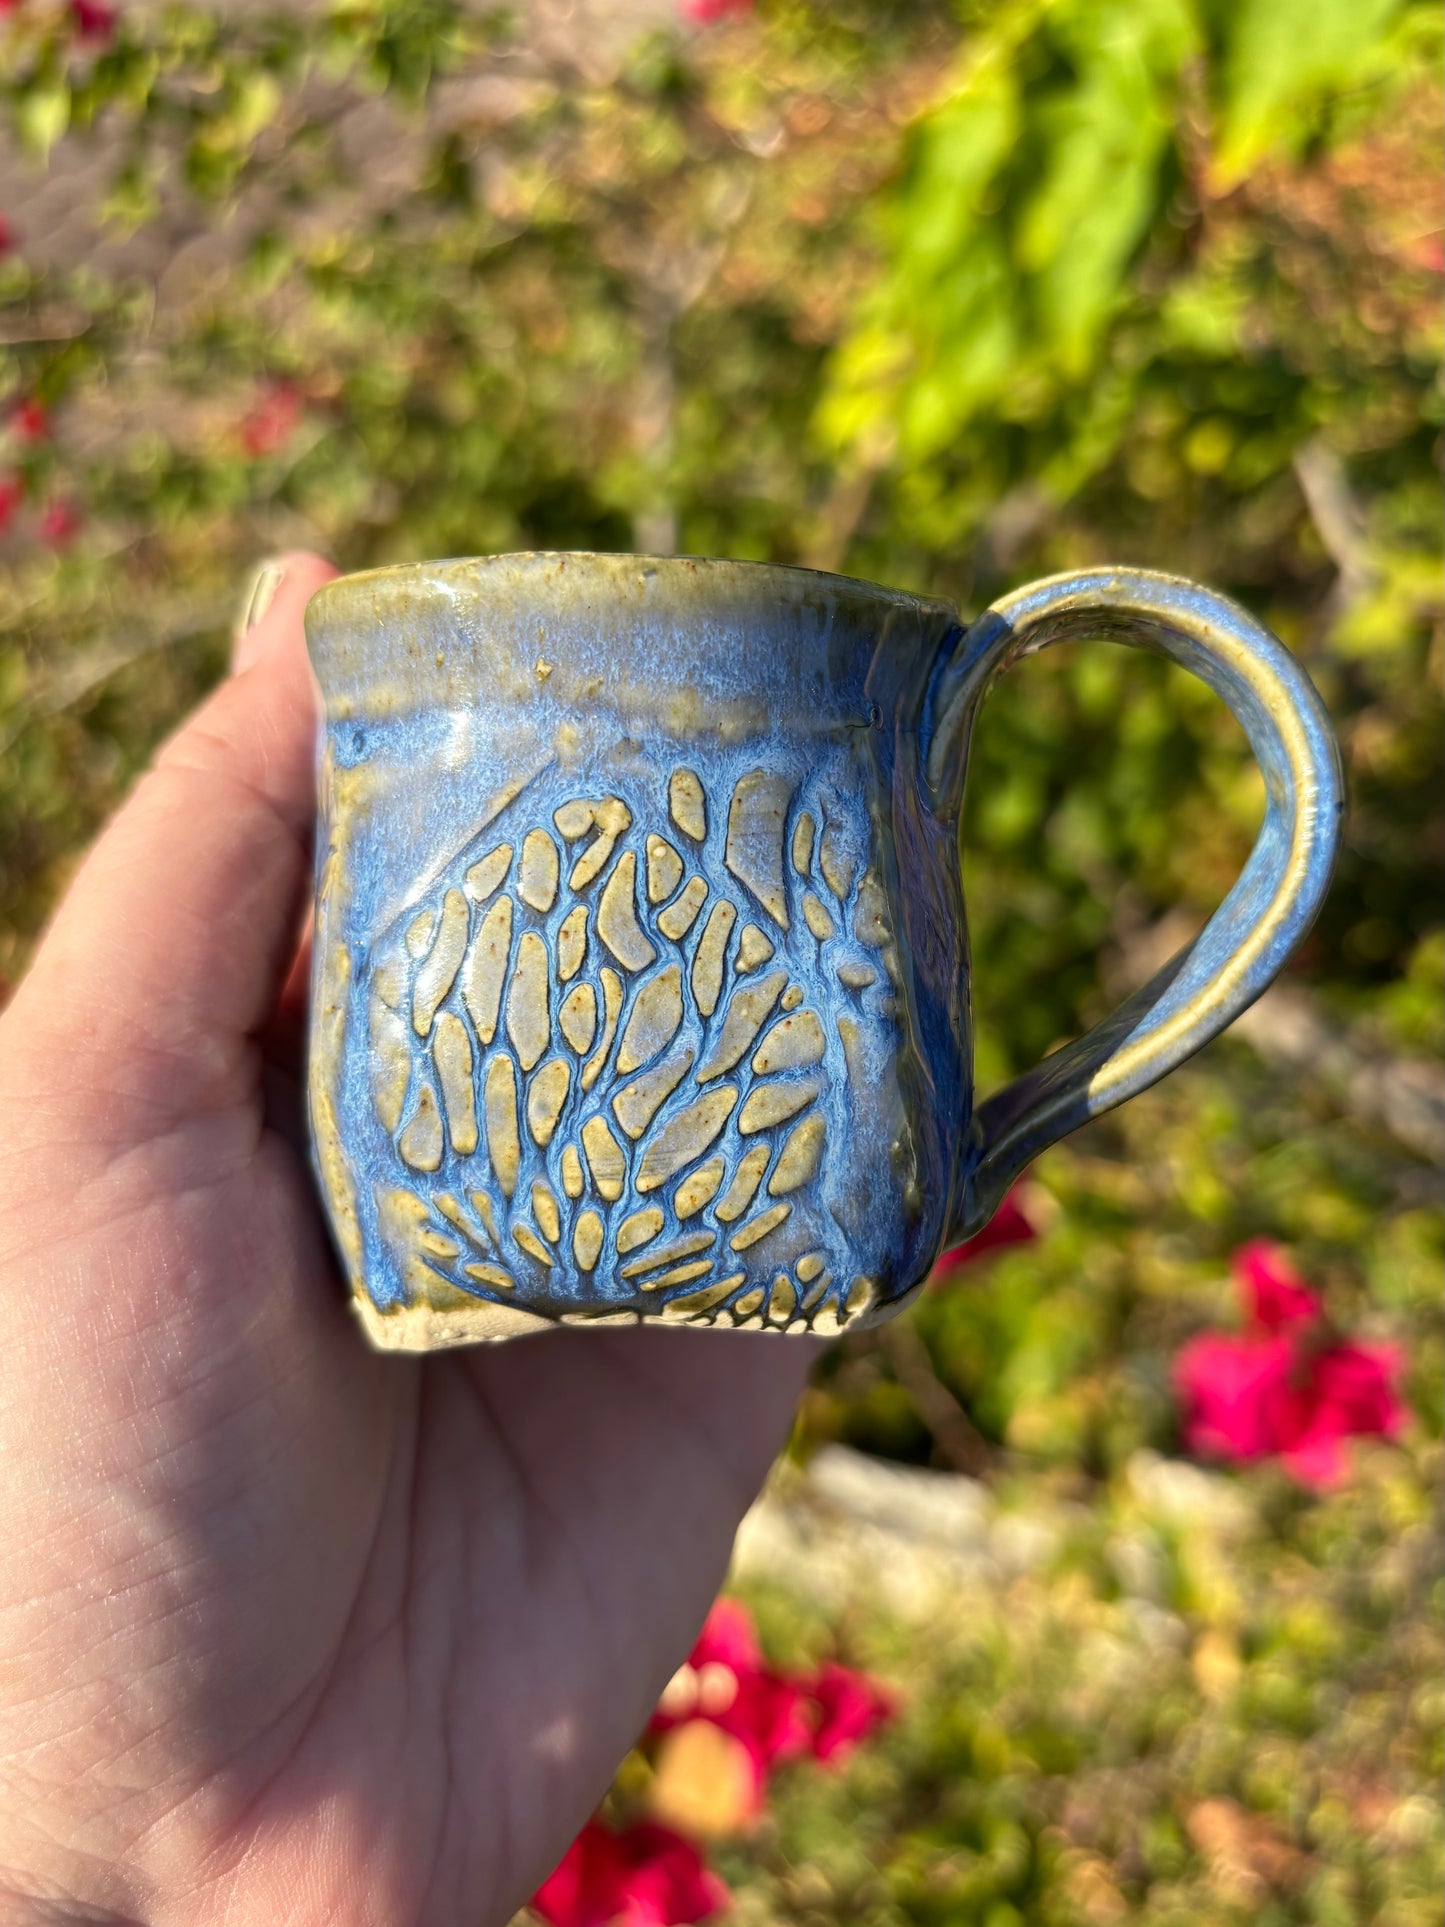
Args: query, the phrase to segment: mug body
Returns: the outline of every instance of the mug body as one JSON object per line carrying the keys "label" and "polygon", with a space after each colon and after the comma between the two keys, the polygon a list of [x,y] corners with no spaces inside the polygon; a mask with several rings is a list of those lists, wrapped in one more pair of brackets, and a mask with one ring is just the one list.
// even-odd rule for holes
{"label": "mug body", "polygon": [[369,1335],[387,1348],[421,1349],[572,1323],[677,1322],[827,1333],[886,1314],[924,1278],[949,1225],[969,1105],[966,972],[954,829],[927,809],[920,772],[919,723],[932,664],[957,623],[952,607],[806,571],[675,558],[533,554],[382,570],[328,584],[307,611],[308,643],[325,702],[310,1090],[314,1154],[336,1241]]}

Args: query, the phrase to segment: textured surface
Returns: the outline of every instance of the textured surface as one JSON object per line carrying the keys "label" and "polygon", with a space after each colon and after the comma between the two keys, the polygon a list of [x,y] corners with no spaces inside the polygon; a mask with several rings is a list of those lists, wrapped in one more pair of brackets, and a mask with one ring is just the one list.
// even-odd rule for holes
{"label": "textured surface", "polygon": [[[887,824],[901,814],[889,781],[898,742],[914,742],[917,705],[949,611],[820,577],[726,565],[537,556],[354,578],[316,598],[307,625],[328,708],[317,974],[319,1020],[312,1073],[318,1165],[373,1338],[404,1349],[539,1328],[538,1321],[645,1317],[829,1332],[897,1301],[925,1274],[945,1232],[957,1130],[966,1106],[955,869],[950,836],[935,836],[936,888],[918,893],[937,981],[910,984]],[[925,1062],[914,1041],[941,1024],[942,1049]]]}
{"label": "textured surface", "polygon": [[[857,1180],[849,1146],[870,1136],[873,1091],[851,1080],[838,1019],[854,1022],[878,1065],[895,1046],[896,996],[878,963],[888,948],[886,920],[869,914],[847,935],[849,882],[868,865],[867,819],[832,795],[830,827],[851,861],[828,881],[810,840],[784,839],[800,783],[753,768],[717,799],[696,770],[681,768],[600,796],[578,795],[568,774],[547,772],[454,858],[419,905],[410,903],[377,937],[366,995],[371,1114],[393,1149],[397,1167],[376,1180],[377,1227],[393,1263],[439,1310],[476,1291],[572,1310],[571,1261],[588,1278],[588,1295],[615,1310],[639,1298],[668,1318],[719,1317],[764,1287],[772,1321],[826,1324],[872,1303],[876,1287],[829,1208],[830,1191]],[[664,798],[689,862],[653,823]],[[802,903],[805,929],[790,940],[790,904]],[[721,829],[722,852],[708,848],[708,818]],[[712,911],[689,944],[705,901]],[[550,827],[527,827],[541,807]]]}
{"label": "textured surface", "polygon": [[[1066,1130],[1158,1079],[1263,991],[1308,926],[1329,879],[1341,803],[1333,741],[1314,692],[1282,647],[1233,605],[1171,578],[1115,571],[1042,583],[990,611],[964,636],[948,607],[809,572],[685,559],[530,555],[377,572],[330,585],[312,602],[307,631],[326,702],[311,1091],[315,1155],[338,1243],[371,1336],[398,1349],[508,1336],[563,1320],[675,1320],[828,1332],[893,1311],[925,1276],[947,1233],[977,1230],[1022,1162]],[[1254,857],[1201,940],[1104,1024],[973,1113],[957,823],[970,728],[989,675],[1020,653],[1080,631],[1111,635],[1168,652],[1213,685],[1239,716],[1263,765],[1270,806]]]}

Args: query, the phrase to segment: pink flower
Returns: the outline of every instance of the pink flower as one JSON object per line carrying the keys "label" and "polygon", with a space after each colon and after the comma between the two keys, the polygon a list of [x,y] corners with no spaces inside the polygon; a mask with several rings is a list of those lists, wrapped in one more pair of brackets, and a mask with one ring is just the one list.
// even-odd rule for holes
{"label": "pink flower", "polygon": [[1345,1341],[1327,1347],[1314,1356],[1303,1387],[1292,1386],[1282,1417],[1283,1458],[1300,1482],[1323,1489],[1340,1483],[1348,1470],[1342,1441],[1357,1436],[1396,1437],[1404,1424],[1405,1408],[1397,1390],[1403,1362],[1396,1347]]}
{"label": "pink flower", "polygon": [[776,1764],[803,1754],[809,1746],[810,1726],[802,1686],[764,1662],[747,1610],[738,1602],[721,1598],[715,1603],[687,1661],[670,1682],[652,1718],[649,1730],[661,1736],[695,1719],[713,1724],[741,1745],[751,1772],[749,1809],[755,1811],[761,1802],[768,1775]]}
{"label": "pink flower", "polygon": [[1174,1362],[1174,1382],[1184,1407],[1184,1439],[1190,1451],[1242,1464],[1278,1456],[1300,1482],[1320,1488],[1338,1483],[1345,1475],[1344,1439],[1360,1436],[1395,1436],[1406,1413],[1397,1389],[1402,1362],[1395,1348],[1332,1338],[1321,1304],[1276,1247],[1251,1243],[1236,1253],[1231,1266],[1245,1298],[1251,1325],[1242,1335],[1204,1334],[1185,1344]]}
{"label": "pink flower", "polygon": [[24,482],[22,477],[14,473],[0,476],[0,533],[4,532],[12,522],[24,498]]}
{"label": "pink flower", "polygon": [[1239,1248],[1231,1258],[1231,1273],[1240,1288],[1246,1314],[1264,1330],[1274,1332],[1318,1319],[1324,1310],[1320,1299],[1296,1272],[1282,1248],[1265,1240],[1254,1240]]}
{"label": "pink flower", "polygon": [[302,410],[302,397],[298,388],[292,382],[282,381],[273,384],[261,395],[239,425],[242,445],[248,455],[257,458],[276,451],[288,441],[300,421]]}
{"label": "pink flower", "polygon": [[723,1665],[740,1674],[762,1669],[765,1664],[750,1613],[741,1602],[720,1597],[713,1603],[689,1657],[689,1664],[699,1668],[712,1663]]}
{"label": "pink flower", "polygon": [[550,1927],[684,1927],[707,1919],[727,1906],[730,1892],[707,1866],[697,1848],[673,1830],[651,1822],[637,1822],[617,1831],[594,1818],[583,1830],[529,1904]]}
{"label": "pink flower", "polygon": [[71,0],[70,10],[72,22],[80,40],[103,44],[108,43],[113,36],[116,20],[115,12],[101,0]]}
{"label": "pink flower", "polygon": [[47,438],[49,431],[49,414],[44,404],[32,398],[16,404],[10,413],[9,424],[12,433],[21,443],[32,444],[37,443]]}
{"label": "pink flower", "polygon": [[1174,1361],[1174,1383],[1185,1406],[1184,1437],[1189,1450],[1199,1455],[1246,1462],[1273,1456],[1282,1449],[1280,1417],[1288,1396],[1295,1355],[1292,1341],[1285,1337],[1203,1334],[1184,1345]]}
{"label": "pink flower", "polygon": [[869,1676],[834,1663],[825,1663],[807,1684],[806,1692],[812,1704],[815,1723],[810,1746],[815,1757],[824,1763],[842,1759],[896,1714],[895,1697]]}
{"label": "pink flower", "polygon": [[0,257],[7,255],[13,251],[15,246],[15,234],[11,223],[7,217],[0,215]]}
{"label": "pink flower", "polygon": [[[708,1803],[728,1812],[729,1824],[741,1824],[760,1810],[770,1773],[778,1766],[808,1754],[821,1761],[841,1760],[896,1712],[894,1697],[868,1675],[828,1662],[814,1674],[790,1676],[768,1665],[761,1653],[748,1610],[735,1600],[717,1600],[687,1661],[669,1684],[648,1728],[665,1742],[659,1759],[668,1776],[669,1817],[682,1819],[688,1810],[702,1811],[689,1794],[690,1807],[674,1800],[683,1769],[668,1756],[667,1737],[702,1722],[717,1728],[734,1742],[739,1782],[734,1800]],[[721,1772],[723,1755],[715,1749],[688,1748],[689,1769]]]}
{"label": "pink flower", "polygon": [[945,1279],[956,1271],[999,1249],[1033,1241],[1039,1234],[1025,1207],[1022,1185],[1015,1185],[1006,1195],[994,1215],[977,1234],[942,1254],[934,1271],[935,1280]]}
{"label": "pink flower", "polygon": [[680,0],[679,11],[686,20],[696,25],[709,25],[732,15],[741,15],[751,11],[753,0]]}
{"label": "pink flower", "polygon": [[50,504],[45,510],[40,521],[39,532],[41,539],[55,549],[67,547],[81,528],[83,519],[80,512],[73,504],[63,501],[57,501]]}

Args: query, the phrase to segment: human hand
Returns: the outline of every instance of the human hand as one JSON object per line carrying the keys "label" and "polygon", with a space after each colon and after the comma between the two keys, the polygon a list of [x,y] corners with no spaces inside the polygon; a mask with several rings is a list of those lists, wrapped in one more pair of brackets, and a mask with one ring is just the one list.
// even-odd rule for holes
{"label": "human hand", "polygon": [[735,1526],[779,1443],[814,1345],[677,1331],[567,1332],[418,1361],[369,1353],[346,1309],[306,1167],[300,1087],[315,705],[300,623],[307,596],[334,571],[298,555],[239,648],[237,671],[175,737],[87,858],[0,1025],[0,1302],[7,1314],[0,1402],[0,1922],[107,1922],[474,1927],[504,1921],[557,1861],[689,1645],[721,1578]]}

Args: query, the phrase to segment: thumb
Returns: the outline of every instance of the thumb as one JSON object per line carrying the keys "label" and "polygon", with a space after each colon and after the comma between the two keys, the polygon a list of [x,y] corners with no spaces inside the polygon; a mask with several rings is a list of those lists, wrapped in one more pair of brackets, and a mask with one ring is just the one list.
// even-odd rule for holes
{"label": "thumb", "polygon": [[304,642],[303,613],[311,593],[337,571],[315,555],[296,554],[269,565],[258,578],[231,675],[171,739],[95,845],[63,902],[9,1013],[20,1036],[53,1036],[57,1018],[83,1043],[80,1056],[105,1067],[108,1091],[142,1099],[154,1126],[234,1094],[247,1069],[245,1042],[263,1025],[274,1005],[295,947],[297,920],[309,878],[318,705]]}

